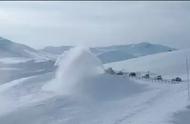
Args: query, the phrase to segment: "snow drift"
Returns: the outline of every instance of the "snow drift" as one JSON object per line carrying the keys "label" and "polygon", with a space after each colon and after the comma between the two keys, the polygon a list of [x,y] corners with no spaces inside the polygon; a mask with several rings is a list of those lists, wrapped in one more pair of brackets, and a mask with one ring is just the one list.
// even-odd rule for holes
{"label": "snow drift", "polygon": [[57,60],[56,65],[58,65],[58,70],[57,70],[55,79],[53,80],[43,87],[43,89],[57,92],[58,93],[62,93],[67,94],[72,92],[71,90],[76,86],[78,82],[81,82],[88,78],[89,78],[104,72],[103,66],[102,65],[100,61],[86,48],[81,47],[77,47],[72,49],[71,50],[64,54]]}
{"label": "snow drift", "polygon": [[69,95],[74,94],[73,96],[81,96],[84,98],[109,99],[110,97],[111,99],[124,97],[127,95],[131,95],[131,93],[136,93],[140,91],[143,87],[140,88],[139,84],[135,84],[134,82],[130,81],[126,78],[111,75],[104,73],[103,65],[101,64],[100,60],[87,49],[85,48],[78,47],[72,49],[63,55],[57,60],[56,64],[58,65],[58,69],[56,73],[55,79],[54,79],[48,83],[43,87],[43,90],[50,91],[52,91],[59,94]]}

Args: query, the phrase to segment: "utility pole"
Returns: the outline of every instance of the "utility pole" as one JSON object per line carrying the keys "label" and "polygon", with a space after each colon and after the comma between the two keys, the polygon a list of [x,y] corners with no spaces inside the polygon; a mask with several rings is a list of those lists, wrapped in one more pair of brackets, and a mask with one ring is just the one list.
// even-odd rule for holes
{"label": "utility pole", "polygon": [[189,70],[189,66],[188,57],[186,57],[186,64],[187,78],[187,82],[188,94],[188,98],[190,101],[190,83]]}

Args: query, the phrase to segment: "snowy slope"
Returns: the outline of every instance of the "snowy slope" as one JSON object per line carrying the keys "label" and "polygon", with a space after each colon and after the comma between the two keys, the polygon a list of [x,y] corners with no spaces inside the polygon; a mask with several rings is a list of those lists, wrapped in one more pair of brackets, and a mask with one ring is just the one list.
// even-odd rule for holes
{"label": "snowy slope", "polygon": [[[171,124],[175,118],[172,117],[175,113],[185,109],[188,104],[187,95],[186,83],[178,84],[171,84],[155,83],[144,81],[128,79],[127,77],[123,76],[111,75],[104,73],[103,68],[104,68],[99,59],[87,49],[81,48],[77,48],[68,52],[56,62],[58,66],[57,70],[53,72],[31,76],[24,78],[19,78],[13,81],[0,85],[0,122],[4,124],[11,124],[15,123],[24,124],[88,124]],[[123,68],[127,65],[117,65],[118,63],[113,63],[111,64]],[[187,51],[173,53],[176,54],[183,54]]]}
{"label": "snowy slope", "polygon": [[38,62],[39,61],[46,61],[54,58],[53,57],[53,56],[48,55],[44,53],[38,51],[32,48],[22,44],[16,43],[4,38],[0,37],[0,63],[4,63],[6,64],[18,62],[23,62],[29,60],[34,60]]}
{"label": "snowy slope", "polygon": [[190,60],[190,49],[182,49],[184,50],[179,50],[165,53],[161,53],[152,55],[144,56],[146,57],[141,57],[123,61],[111,63],[106,64],[105,66],[108,67],[112,67],[118,70],[120,70],[124,69],[131,72],[134,71],[150,71],[159,74],[171,76],[177,76],[175,75],[182,76],[185,74],[186,74],[186,58],[187,56]]}
{"label": "snowy slope", "polygon": [[46,54],[41,53],[38,51],[32,48],[25,45],[13,42],[7,39],[3,38],[0,37],[0,75],[1,73],[0,80],[0,84],[6,83],[7,81],[11,81],[16,79],[18,78],[25,77],[42,73],[52,71],[54,67],[53,66],[54,63],[52,57]]}
{"label": "snowy slope", "polygon": [[[99,113],[103,113],[106,114],[107,112],[103,110],[104,107],[109,108],[109,104],[116,104],[117,107],[120,103],[114,103],[117,101],[123,100],[141,92],[145,91],[145,86],[121,77],[115,77],[104,73],[98,59],[94,56],[87,50],[79,49],[70,52],[65,59],[68,61],[62,61],[58,71],[56,75],[52,73],[48,73],[43,75],[32,77],[20,79],[0,85],[0,97],[1,101],[0,108],[0,122],[7,124],[15,123],[24,124],[26,123],[31,124],[39,124],[44,123],[57,124],[59,123],[72,124],[99,123],[95,121],[101,121]],[[73,66],[82,66],[76,69]],[[88,62],[89,66],[85,66]],[[84,74],[85,71],[88,75]],[[65,66],[66,63],[69,66]],[[59,77],[61,73],[62,77]],[[67,92],[63,91],[67,90]],[[71,80],[76,79],[78,80]]]}
{"label": "snowy slope", "polygon": [[[50,92],[44,92],[40,89],[48,80],[52,74],[47,74],[36,77],[32,77],[27,80],[25,79],[15,82],[9,82],[15,84],[11,86],[2,86],[3,90],[0,94],[4,96],[0,97],[1,101],[0,108],[0,121],[4,124],[10,124],[14,123],[25,124],[39,124],[43,123],[52,124],[97,124],[124,124],[128,123],[135,124],[153,124],[151,123],[160,124],[170,124],[172,119],[172,115],[178,111],[183,110],[187,104],[187,100],[185,87],[182,85],[173,85],[175,86],[159,84],[150,86],[149,89],[141,88],[144,84],[151,85],[147,83],[141,82],[142,84],[138,83],[134,84],[130,81],[124,78],[107,77],[106,79],[107,81],[102,84],[102,79],[95,83],[99,83],[94,85],[99,87],[96,87],[93,92],[86,89],[86,94],[79,97],[75,95],[57,95]],[[132,91],[127,91],[133,87],[134,87]],[[103,91],[109,93],[105,95]],[[106,82],[108,81],[112,83]],[[104,87],[101,89],[99,88]]]}
{"label": "snowy slope", "polygon": [[35,57],[39,56],[36,50],[34,50],[34,49],[22,44],[15,43],[7,39],[1,38],[0,36],[0,55],[1,59],[3,57],[27,57],[27,58],[31,57]]}
{"label": "snowy slope", "polygon": [[[124,96],[128,94],[129,95],[131,91],[132,93],[138,90],[140,91],[140,85],[139,87],[134,84],[134,85],[129,81],[126,79],[125,80],[118,78],[105,74],[104,69],[102,65],[100,60],[87,49],[78,47],[80,48],[71,49],[65,56],[61,61],[59,60],[57,73],[56,74],[55,80],[53,80],[46,84],[43,88],[43,90],[52,91],[61,94],[72,94],[77,91],[77,95],[82,94],[86,96],[90,95],[92,99],[92,96],[100,98],[107,99],[110,97],[114,97],[112,90],[115,89],[114,95],[115,94],[119,95],[115,97],[120,97],[120,95]],[[128,85],[126,82],[124,81],[128,81]]]}
{"label": "snowy slope", "polygon": [[23,63],[28,61],[32,59],[28,58],[25,58],[15,57],[8,57],[4,58],[0,58],[0,62],[3,63],[10,64],[19,63]]}

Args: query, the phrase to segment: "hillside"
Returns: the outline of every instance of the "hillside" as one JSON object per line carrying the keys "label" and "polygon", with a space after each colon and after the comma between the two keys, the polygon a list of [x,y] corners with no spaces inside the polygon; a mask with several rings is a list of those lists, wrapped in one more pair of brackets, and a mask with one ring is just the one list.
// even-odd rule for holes
{"label": "hillside", "polygon": [[32,48],[22,44],[16,43],[4,38],[0,38],[0,74],[1,72],[0,80],[0,84],[6,83],[7,81],[11,81],[16,79],[29,76],[36,75],[43,73],[45,73],[51,71],[55,68],[54,66],[54,62],[50,56],[47,56],[47,54],[44,54]]}
{"label": "hillside", "polygon": [[186,74],[186,57],[188,57],[190,61],[190,59],[189,52],[190,54],[190,49],[183,49],[185,50],[180,50],[164,53],[162,53],[151,55],[146,56],[132,59],[118,62],[116,62],[105,64],[106,67],[112,67],[117,70],[120,70],[125,69],[125,70],[130,72],[135,71],[150,71],[159,74],[171,76],[182,76]]}
{"label": "hillside", "polygon": [[[175,121],[174,114],[178,113],[180,116],[183,115],[177,112],[188,109],[185,107],[188,105],[187,96],[187,90],[186,83],[174,84],[137,80],[131,79],[127,77],[119,75],[111,75],[104,72],[104,67],[96,56],[87,49],[81,48],[75,48],[68,51],[56,61],[58,68],[48,73],[46,71],[37,75],[32,75],[22,78],[18,78],[12,81],[0,85],[0,122],[4,124],[11,124],[15,123],[24,124],[41,124],[43,123],[52,124],[126,124],[130,123],[133,124],[170,124]],[[168,60],[168,56],[171,56],[169,60],[174,60],[175,55],[181,56],[189,52],[188,51],[166,53],[164,59]],[[121,68],[127,68],[126,64],[122,64],[118,63],[111,63],[110,66],[117,66]],[[156,59],[152,56],[160,56],[157,61],[162,60],[164,55],[160,54],[157,54],[146,56],[147,57]],[[173,66],[170,66],[163,71],[167,72],[167,69],[171,70]],[[50,68],[47,66],[40,66],[36,68]],[[150,66],[155,67],[154,63],[150,64]],[[159,65],[162,69],[163,64]],[[143,61],[144,57],[140,57]],[[176,63],[181,61],[179,59]],[[131,62],[130,66],[132,66]]]}
{"label": "hillside", "polygon": [[112,62],[124,60],[138,57],[153,54],[158,53],[172,51],[176,49],[165,46],[156,44],[146,43],[148,42],[144,42],[137,44],[133,44],[121,46],[114,46],[106,48],[104,48],[108,51],[101,53],[103,54],[98,55],[98,57],[104,62],[102,63],[107,63]]}
{"label": "hillside", "polygon": [[37,57],[41,57],[43,56],[39,54],[38,51],[37,51],[34,49],[25,45],[13,42],[7,39],[3,38],[0,37],[0,58],[16,57],[25,58],[32,58]]}
{"label": "hillside", "polygon": [[[104,47],[94,47],[89,49],[104,63],[106,63],[118,61],[134,58],[147,55],[163,52],[166,52],[175,50],[176,49],[165,46],[156,44],[146,43],[148,42],[144,42],[136,44],[123,45],[119,45]],[[73,47],[71,46],[63,46],[59,47],[47,47],[39,51],[43,51],[52,54],[57,55],[61,55],[59,54],[63,53]]]}

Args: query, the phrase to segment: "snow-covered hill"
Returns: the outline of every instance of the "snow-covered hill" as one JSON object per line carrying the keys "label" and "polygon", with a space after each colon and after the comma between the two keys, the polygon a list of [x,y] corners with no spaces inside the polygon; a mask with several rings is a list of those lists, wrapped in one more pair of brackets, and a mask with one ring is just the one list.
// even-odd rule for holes
{"label": "snow-covered hill", "polygon": [[108,112],[103,110],[104,106],[108,109],[112,103],[119,107],[120,101],[119,103],[115,102],[128,98],[133,95],[138,94],[145,90],[145,86],[121,77],[115,77],[111,75],[105,74],[101,64],[97,58],[86,49],[77,48],[67,53],[66,58],[59,63],[59,68],[54,76],[54,73],[49,73],[42,75],[19,79],[2,85],[0,85],[0,100],[4,102],[0,102],[0,122],[6,124],[10,124],[15,122],[21,124],[26,124],[24,123],[32,124],[36,123],[37,124],[45,123],[54,124],[64,123],[65,124],[72,124],[99,123],[95,121],[100,121],[103,116],[99,118],[99,113],[104,114]]}
{"label": "snow-covered hill", "polygon": [[114,62],[124,60],[138,57],[153,54],[158,53],[172,51],[176,49],[165,46],[156,44],[146,43],[148,42],[141,42],[143,43],[135,44],[120,46],[114,46],[105,48],[103,48],[107,50],[106,51],[98,55],[98,56],[103,62],[104,63]]}
{"label": "snow-covered hill", "polygon": [[[23,124],[81,124],[155,124],[171,124],[177,118],[173,118],[174,114],[185,109],[188,104],[186,83],[176,84],[171,84],[155,83],[144,81],[129,79],[128,77],[116,75],[111,75],[104,72],[104,68],[99,59],[87,49],[79,48],[72,49],[59,58],[55,64],[59,67],[55,71],[47,73],[46,71],[37,75],[29,75],[23,78],[18,78],[14,80],[0,85],[0,122],[3,124],[12,124],[16,123]],[[179,56],[188,53],[188,49],[187,51],[165,53],[165,59],[167,59],[171,56],[169,60],[177,60],[176,63],[181,62],[181,61],[173,58],[174,54]],[[116,66],[119,68],[127,68],[126,64],[113,63],[105,66]],[[41,66],[41,64],[35,68],[47,69],[50,66]],[[162,60],[162,54],[155,54],[155,56],[160,56],[159,61]],[[163,71],[171,70],[170,69],[175,66],[170,66]],[[152,63],[152,68],[157,66]],[[151,55],[147,58],[155,58]],[[163,63],[160,65],[156,65],[162,67]],[[21,63],[20,68],[23,68]],[[132,66],[133,62],[129,64]]]}
{"label": "snow-covered hill", "polygon": [[186,57],[188,57],[190,62],[190,49],[183,49],[181,50],[174,51],[170,52],[162,53],[151,55],[146,56],[123,61],[117,62],[109,63],[104,66],[108,67],[112,67],[117,70],[123,70],[123,69],[130,72],[139,71],[148,71],[168,76],[182,76],[186,75]]}
{"label": "snow-covered hill", "polygon": [[[90,48],[90,50],[100,58],[103,63],[105,63],[119,61],[134,58],[141,56],[143,56],[158,53],[162,52],[166,52],[175,50],[176,49],[165,46],[156,44],[146,43],[148,42],[144,42],[137,44],[123,45],[119,45],[104,47],[98,47]],[[59,47],[47,47],[42,50],[39,51],[41,51],[49,53],[56,55],[59,55],[68,50],[73,47],[71,46],[63,46]]]}
{"label": "snow-covered hill", "polygon": [[[0,96],[0,122],[4,124],[11,124],[15,123],[24,124],[41,124],[43,123],[52,124],[124,124],[128,123],[135,124],[140,124],[159,123],[168,124],[171,122],[175,122],[174,113],[178,113],[181,117],[180,111],[185,110],[188,104],[187,99],[187,92],[186,83],[176,85],[172,84],[154,84],[151,82],[132,80],[125,76],[111,75],[104,72],[104,68],[111,67],[119,70],[124,68],[127,71],[149,71],[161,74],[166,76],[185,75],[185,59],[189,54],[190,50],[177,50],[164,46],[146,43],[135,44],[124,46],[101,47],[88,49],[84,48],[76,48],[70,49],[70,47],[65,48],[63,55],[59,56],[63,48],[57,51],[51,52],[43,51],[38,51],[32,48],[1,38],[0,41]],[[101,65],[108,62],[114,62],[109,64]],[[59,57],[55,64],[56,57]],[[178,122],[182,122],[179,118]]]}
{"label": "snow-covered hill", "polygon": [[0,36],[0,58],[16,57],[23,58],[38,58],[43,56],[39,54],[38,51],[37,51],[34,49],[25,45],[13,42],[7,39],[1,38]]}
{"label": "snow-covered hill", "polygon": [[[13,42],[7,39],[3,38],[0,37],[0,62],[4,62],[11,63],[7,60],[13,60],[15,61],[11,61],[12,63],[15,62],[21,62],[30,60],[31,58],[36,60],[37,61],[45,61],[51,59],[53,60],[66,51],[67,51],[73,47],[74,46],[68,46],[52,47],[50,46],[45,48],[41,50],[36,50],[32,48],[25,45]],[[144,42],[140,43],[127,45],[119,45],[104,47],[98,47],[90,48],[91,51],[104,63],[114,62],[138,57],[157,53],[166,52],[175,50],[176,49],[172,48],[166,46]]]}
{"label": "snow-covered hill", "polygon": [[54,61],[51,56],[45,53],[40,52],[32,48],[22,44],[16,43],[4,38],[0,38],[0,75],[1,73],[0,80],[0,84],[6,83],[7,81],[11,81],[16,79],[25,77],[39,74],[51,71],[55,68],[54,65]]}

